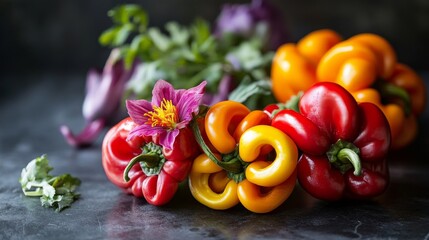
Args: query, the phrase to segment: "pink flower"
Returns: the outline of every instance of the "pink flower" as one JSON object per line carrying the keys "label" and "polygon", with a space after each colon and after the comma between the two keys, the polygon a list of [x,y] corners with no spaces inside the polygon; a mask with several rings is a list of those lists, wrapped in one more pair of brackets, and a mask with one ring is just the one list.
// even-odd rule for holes
{"label": "pink flower", "polygon": [[172,149],[176,137],[179,133],[180,129],[187,127],[189,123],[192,119],[194,114],[197,114],[200,106],[206,85],[206,80],[197,86],[187,90],[183,89],[175,90],[171,84],[163,80],[158,80],[156,83],[152,92],[152,102],[143,99],[139,100],[127,100],[126,105],[129,115],[138,126],[129,133],[128,140],[137,136],[158,136],[160,145],[167,148]]}

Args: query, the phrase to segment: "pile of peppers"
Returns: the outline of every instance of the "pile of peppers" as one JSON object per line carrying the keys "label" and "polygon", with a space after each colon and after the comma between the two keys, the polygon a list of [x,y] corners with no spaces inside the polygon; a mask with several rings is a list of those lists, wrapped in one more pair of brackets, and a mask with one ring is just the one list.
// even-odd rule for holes
{"label": "pile of peppers", "polygon": [[198,156],[194,161],[189,178],[189,188],[195,199],[204,205],[213,209],[222,210],[231,208],[240,203],[247,209],[256,213],[267,213],[277,208],[289,197],[295,187],[296,177],[296,167],[298,156],[298,151],[296,145],[286,134],[270,125],[271,119],[265,112],[258,110],[251,111],[243,104],[231,101],[222,101],[213,105],[202,118],[202,125],[196,121],[192,124],[195,136],[204,153]]}
{"label": "pile of peppers", "polygon": [[397,61],[394,50],[386,40],[376,34],[359,34],[344,41],[338,33],[327,28],[309,33],[297,43],[286,43],[277,49],[271,68],[272,90],[279,103],[269,105],[260,110],[251,110],[241,103],[225,100],[209,106],[201,105],[199,110],[185,128],[181,128],[172,148],[162,147],[158,135],[129,138],[129,134],[138,125],[130,118],[125,118],[110,129],[103,140],[102,151],[102,163],[108,179],[125,192],[145,199],[150,204],[158,206],[167,204],[174,196],[180,183],[186,181],[195,200],[211,209],[224,210],[232,208],[240,204],[251,212],[268,213],[278,208],[290,197],[297,183],[314,198],[329,201],[337,201],[343,199],[370,199],[381,195],[389,185],[388,155],[390,150],[403,148],[409,145],[416,136],[418,127],[417,118],[425,110],[426,94],[423,81],[411,68]]}
{"label": "pile of peppers", "polygon": [[423,80],[415,71],[408,66],[397,61],[396,53],[387,40],[378,35],[368,33],[358,34],[344,41],[339,34],[329,29],[322,29],[310,33],[296,43],[287,43],[278,48],[272,63],[271,76],[274,95],[279,102],[286,102],[301,91],[305,91],[318,82],[334,82],[339,84],[349,91],[358,102],[370,102],[376,104],[383,112],[388,120],[392,136],[392,149],[401,149],[409,145],[416,137],[418,130],[417,118],[424,111],[426,100],[426,92]]}
{"label": "pile of peppers", "polygon": [[379,195],[385,191],[389,181],[387,161],[391,138],[389,125],[383,113],[376,105],[369,102],[357,103],[353,96],[345,89],[336,83],[323,82],[315,84],[303,94],[298,103],[298,112],[291,109],[284,109],[277,112],[272,119],[272,125],[290,136],[302,152],[297,166],[298,180],[301,186],[314,197],[324,200],[333,201],[344,198],[353,199],[368,199]]}

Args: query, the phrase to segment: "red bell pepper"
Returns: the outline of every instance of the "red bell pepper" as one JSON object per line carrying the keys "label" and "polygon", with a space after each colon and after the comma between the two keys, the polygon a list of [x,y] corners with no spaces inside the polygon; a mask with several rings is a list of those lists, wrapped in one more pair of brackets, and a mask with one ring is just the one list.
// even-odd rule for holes
{"label": "red bell pepper", "polygon": [[386,118],[382,112],[376,105],[366,102],[358,104],[350,93],[338,84],[329,82],[322,82],[314,85],[304,93],[299,102],[299,112],[288,109],[279,111],[272,119],[272,125],[289,135],[294,141],[302,152],[297,168],[298,174],[298,181],[303,188],[314,197],[324,200],[338,200],[343,198],[360,199],[371,198],[379,195],[385,191],[389,181],[389,177],[387,165],[387,156],[390,146],[391,139],[389,125]]}
{"label": "red bell pepper", "polygon": [[179,183],[186,179],[190,170],[193,160],[199,152],[198,146],[194,139],[192,131],[188,128],[183,128],[177,136],[172,149],[164,148],[157,144],[157,137],[136,137],[131,140],[127,140],[128,133],[137,125],[129,118],[125,118],[110,129],[104,138],[102,146],[102,161],[103,167],[108,178],[111,182],[125,191],[137,197],[144,197],[148,203],[159,206],[167,203],[172,199],[178,188]]}

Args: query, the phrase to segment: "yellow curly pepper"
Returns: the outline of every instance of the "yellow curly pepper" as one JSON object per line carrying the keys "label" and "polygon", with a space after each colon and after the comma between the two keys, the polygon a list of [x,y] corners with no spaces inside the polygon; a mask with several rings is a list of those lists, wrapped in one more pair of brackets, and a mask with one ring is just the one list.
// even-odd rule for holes
{"label": "yellow curly pepper", "polygon": [[[213,153],[205,144],[197,125],[193,124],[194,132],[205,153],[195,158],[189,177],[189,184],[191,192],[195,199],[209,208],[220,210],[228,209],[240,203],[249,210],[256,213],[264,213],[272,211],[283,203],[290,195],[294,188],[296,180],[296,168],[298,153],[295,143],[285,134],[281,131],[268,125],[270,118],[261,111],[254,111],[243,114],[246,107],[242,104],[230,101],[223,101],[212,106],[205,116],[205,131],[217,153]],[[275,151],[275,156],[268,154],[271,150]],[[231,152],[224,152],[228,148]]]}

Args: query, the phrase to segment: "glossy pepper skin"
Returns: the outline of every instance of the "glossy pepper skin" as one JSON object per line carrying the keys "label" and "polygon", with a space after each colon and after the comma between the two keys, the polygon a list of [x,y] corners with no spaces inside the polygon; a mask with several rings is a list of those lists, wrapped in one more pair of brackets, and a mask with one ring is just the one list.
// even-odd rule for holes
{"label": "glossy pepper skin", "polygon": [[334,31],[327,29],[323,29],[312,32],[300,40],[297,44],[291,43],[284,44],[277,49],[273,60],[271,69],[272,89],[274,95],[278,102],[284,103],[301,91],[305,91],[317,82],[316,69],[319,62],[322,57],[329,49],[342,40],[340,36]]}
{"label": "glossy pepper skin", "polygon": [[371,102],[377,105],[383,111],[387,118],[390,126],[392,137],[392,147],[395,149],[400,149],[410,144],[417,134],[417,117],[423,112],[426,101],[426,90],[423,80],[409,67],[397,61],[396,53],[387,40],[375,34],[364,33],[356,35],[334,46],[327,51],[321,59],[317,67],[317,77],[318,81],[328,81],[338,83],[351,92],[358,102]]}
{"label": "glossy pepper skin", "polygon": [[[179,183],[186,179],[189,173],[192,163],[193,158],[200,152],[189,128],[184,128],[177,137],[172,150],[164,148],[156,144],[157,139],[151,137],[141,138],[137,137],[127,141],[128,134],[136,125],[131,118],[125,118],[110,129],[105,136],[102,145],[102,164],[107,177],[115,185],[124,190],[124,191],[137,197],[144,197],[148,203],[158,206],[164,205],[172,199],[178,188]],[[144,159],[144,163],[139,161]]]}
{"label": "glossy pepper skin", "polygon": [[[277,208],[289,197],[294,188],[296,180],[297,148],[291,139],[281,131],[269,125],[270,117],[262,111],[257,110],[251,111],[240,103],[229,101],[223,101],[212,106],[205,115],[204,130],[201,131],[194,125],[197,140],[205,153],[198,156],[194,161],[189,178],[189,186],[192,194],[197,201],[210,208],[220,210],[228,209],[240,203],[247,209],[256,213],[267,213]],[[206,148],[202,142],[203,136],[198,136],[200,132],[205,132],[206,137],[213,149]],[[274,158],[270,153],[273,149],[276,154]]]}
{"label": "glossy pepper skin", "polygon": [[289,135],[303,153],[300,158],[297,166],[298,180],[301,186],[311,195],[322,200],[333,201],[345,198],[358,199],[365,199],[374,197],[382,194],[388,185],[389,179],[387,164],[387,156],[390,146],[390,129],[385,116],[377,106],[371,103],[358,103],[348,91],[336,83],[323,82],[316,84],[305,92],[299,103],[299,113],[292,110],[282,110],[276,114],[272,120],[272,125]]}

